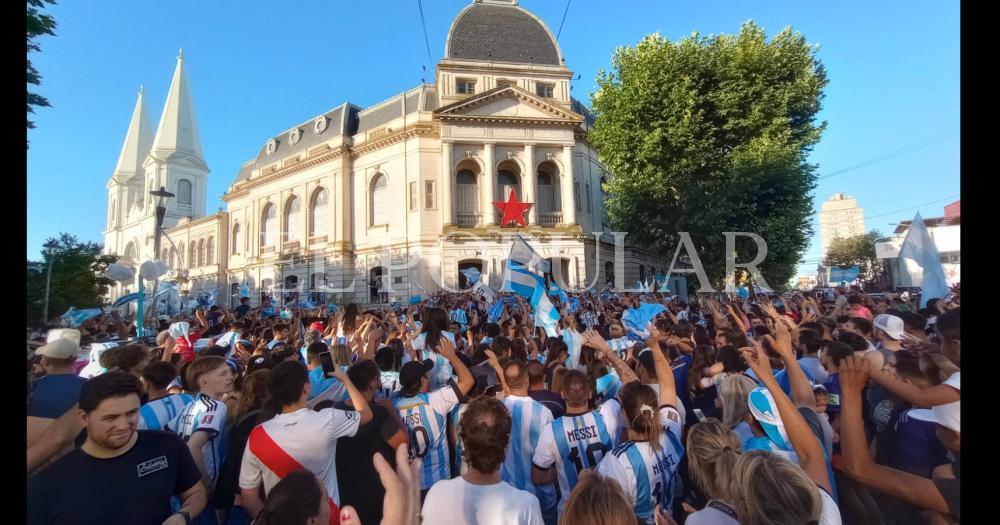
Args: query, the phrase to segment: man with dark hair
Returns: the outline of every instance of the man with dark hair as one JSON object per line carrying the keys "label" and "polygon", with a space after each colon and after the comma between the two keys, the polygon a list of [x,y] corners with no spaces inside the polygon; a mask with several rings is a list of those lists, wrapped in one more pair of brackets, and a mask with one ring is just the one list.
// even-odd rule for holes
{"label": "man with dark hair", "polygon": [[532,361],[527,364],[527,370],[529,383],[528,390],[528,396],[540,403],[551,411],[554,419],[560,417],[565,414],[565,403],[559,394],[545,389],[545,380],[546,370],[545,365],[538,361]]}
{"label": "man with dark hair", "polygon": [[907,334],[921,341],[928,341],[927,331],[926,333],[927,318],[915,312],[905,311],[899,314],[899,317],[904,321],[905,331]]}
{"label": "man with dark hair", "polygon": [[311,408],[324,401],[329,400],[336,402],[342,401],[347,394],[345,386],[334,377],[328,376],[323,370],[321,354],[329,351],[328,346],[320,340],[310,344],[306,350],[309,374],[309,381],[312,387],[309,402]]}
{"label": "man with dark hair", "polygon": [[166,424],[194,400],[194,396],[184,393],[170,394],[167,390],[170,384],[176,377],[176,371],[174,366],[168,362],[162,361],[155,361],[146,366],[143,370],[140,379],[147,395],[147,402],[140,408],[139,429],[164,430]]}
{"label": "man with dark hair", "polygon": [[[137,378],[128,372],[110,372],[89,380],[81,390],[79,408],[87,429],[87,438],[83,444],[28,481],[28,524],[119,523],[158,525],[185,525],[205,508],[207,497],[198,468],[183,441],[171,433],[136,429],[139,416],[141,387]],[[177,496],[182,504],[177,512],[171,511],[171,496]]]}
{"label": "man with dark hair", "polygon": [[495,323],[487,323],[484,331],[486,336],[482,339],[481,343],[490,344],[495,339],[500,336],[501,331],[499,325]]}
{"label": "man with dark hair", "polygon": [[421,512],[423,523],[447,522],[456,525],[488,525],[514,523],[530,525],[541,525],[543,521],[538,500],[530,493],[516,488],[501,480],[500,469],[505,460],[507,448],[511,438],[512,420],[504,404],[494,398],[480,396],[471,401],[461,418],[460,433],[464,448],[462,454],[470,468],[461,477],[436,482],[428,493]]}
{"label": "man with dark hair", "polygon": [[279,363],[271,371],[267,386],[271,397],[269,409],[279,412],[275,417],[258,426],[251,432],[241,465],[239,483],[243,506],[251,517],[256,517],[263,507],[260,491],[261,484],[267,494],[284,477],[294,470],[304,468],[316,475],[326,487],[333,516],[339,516],[339,493],[335,459],[338,438],[355,435],[360,427],[373,419],[373,413],[365,398],[346,375],[338,369],[333,375],[346,386],[355,411],[346,411],[334,408],[312,411],[308,407],[311,388],[306,367],[297,360]]}
{"label": "man with dark hair", "polygon": [[[362,523],[381,523],[383,516],[383,502],[385,491],[371,459],[377,451],[394,467],[395,449],[408,443],[408,436],[396,417],[390,410],[374,401],[376,394],[381,388],[381,371],[373,361],[365,360],[351,366],[346,373],[351,381],[362,393],[373,413],[373,424],[362,425],[355,435],[338,438],[336,457],[337,479],[352,481],[339,486],[342,506],[350,505],[355,508]],[[346,411],[355,411],[352,401],[334,403],[335,408]]]}
{"label": "man with dark hair", "polygon": [[273,328],[273,339],[267,343],[267,347],[269,350],[273,349],[276,344],[287,344],[290,331],[290,326],[285,323],[278,323]]}
{"label": "man with dark hair", "polygon": [[237,321],[241,320],[248,314],[251,309],[250,304],[250,297],[242,297],[240,300],[240,305],[235,308],[234,311]]}
{"label": "man with dark hair", "polygon": [[800,333],[799,338],[799,347],[802,356],[798,361],[803,370],[818,384],[822,384],[826,381],[828,374],[820,361],[818,354],[823,342],[821,335],[815,331],[802,329]]}
{"label": "man with dark hair", "polygon": [[[537,485],[546,485],[558,479],[560,498],[558,510],[560,515],[576,483],[579,472],[586,468],[596,468],[603,456],[616,445],[621,403],[615,398],[604,401],[598,410],[591,410],[589,403],[594,394],[593,381],[581,371],[570,369],[561,380],[561,393],[567,405],[566,414],[543,428],[532,458],[532,481]],[[618,359],[612,352],[613,359]],[[581,449],[587,453],[580,454]]]}
{"label": "man with dark hair", "polygon": [[469,370],[457,356],[454,344],[447,338],[440,338],[440,354],[448,360],[456,374],[458,381],[451,380],[444,386],[433,391],[429,390],[430,381],[429,374],[434,365],[430,360],[410,362],[403,366],[399,374],[401,390],[393,403],[410,436],[410,451],[414,456],[423,458],[421,473],[421,488],[424,492],[436,482],[450,477],[450,456],[446,435],[448,414],[474,386],[475,380]]}
{"label": "man with dark hair", "polygon": [[549,409],[528,395],[529,383],[529,376],[526,364],[518,358],[506,362],[502,369],[508,391],[508,395],[502,401],[513,417],[512,437],[501,472],[502,479],[516,488],[530,492],[537,497],[547,523],[555,523],[557,516],[557,501],[555,487],[551,484],[536,486],[531,482],[531,460],[542,430],[553,421],[553,415]]}

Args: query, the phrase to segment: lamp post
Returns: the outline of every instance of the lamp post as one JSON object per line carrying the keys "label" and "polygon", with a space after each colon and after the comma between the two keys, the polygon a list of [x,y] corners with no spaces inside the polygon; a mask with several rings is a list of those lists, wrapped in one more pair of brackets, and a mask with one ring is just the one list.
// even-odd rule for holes
{"label": "lamp post", "polygon": [[54,257],[58,250],[53,246],[49,246],[45,248],[44,252],[48,261],[45,292],[43,307],[43,324],[48,324],[48,318],[49,302],[52,267],[54,263]]}
{"label": "lamp post", "polygon": [[[173,197],[176,195],[166,191],[164,186],[160,186],[159,190],[150,191],[151,196],[157,197],[156,216],[156,220],[154,234],[154,252],[152,260],[157,260],[160,256],[160,241],[163,223],[166,211],[167,210],[163,199]],[[153,285],[153,298],[151,311],[154,316],[156,311],[155,305],[155,300],[158,287],[158,279],[155,279]]]}

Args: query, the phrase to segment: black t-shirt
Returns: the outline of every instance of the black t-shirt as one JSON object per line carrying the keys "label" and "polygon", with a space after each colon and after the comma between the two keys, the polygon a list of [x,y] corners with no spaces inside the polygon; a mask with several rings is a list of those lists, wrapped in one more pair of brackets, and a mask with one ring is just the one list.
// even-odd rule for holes
{"label": "black t-shirt", "polygon": [[[395,452],[390,446],[388,442],[401,428],[397,418],[384,407],[376,404],[369,404],[373,412],[373,420],[359,428],[353,437],[342,437],[338,439],[336,451],[337,476],[339,480],[351,480],[339,483],[339,494],[342,506],[352,505],[357,510],[362,523],[380,523],[382,519],[383,502],[385,491],[373,463],[373,454],[378,451],[395,469]],[[343,410],[354,411],[353,407],[339,401],[334,407]]]}
{"label": "black t-shirt", "polygon": [[565,414],[565,402],[559,394],[543,389],[541,390],[529,390],[528,395],[533,399],[549,409],[552,413],[554,419],[560,417]]}
{"label": "black t-shirt", "polygon": [[163,431],[139,430],[137,441],[129,451],[115,458],[101,459],[90,456],[81,449],[75,449],[28,481],[28,524],[133,525],[159,525],[172,514],[170,499],[183,493],[201,480],[200,472],[183,440],[175,434]]}
{"label": "black t-shirt", "polygon": [[237,320],[240,320],[247,315],[251,308],[248,304],[241,304],[235,308],[234,311]]}
{"label": "black t-shirt", "polygon": [[226,455],[216,484],[216,488],[211,503],[212,507],[218,509],[224,509],[233,505],[236,494],[239,490],[238,483],[243,455],[251,432],[258,424],[262,423],[262,410],[256,409],[249,412],[236,421],[227,432]]}

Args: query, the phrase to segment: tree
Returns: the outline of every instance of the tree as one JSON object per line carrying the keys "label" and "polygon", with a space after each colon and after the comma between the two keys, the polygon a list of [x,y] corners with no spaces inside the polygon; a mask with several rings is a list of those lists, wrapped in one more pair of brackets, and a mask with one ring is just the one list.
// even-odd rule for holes
{"label": "tree", "polygon": [[823,264],[830,267],[844,267],[859,266],[859,277],[862,281],[870,283],[875,281],[881,273],[882,268],[876,255],[875,243],[881,239],[882,235],[876,229],[868,233],[846,238],[838,238],[833,240],[827,251]]}
{"label": "tree", "polygon": [[[88,242],[80,243],[75,236],[63,233],[57,238],[49,238],[43,246],[56,249],[52,261],[49,301],[49,318],[64,314],[71,306],[80,309],[100,306],[103,302],[102,296],[106,294],[114,281],[103,276],[108,266],[118,258],[113,255],[103,255],[101,244]],[[42,261],[28,261],[27,280],[27,309],[28,319],[36,322],[42,319],[44,304],[48,258],[43,254]]]}
{"label": "tree", "polygon": [[[763,29],[748,21],[737,35],[691,36],[674,43],[656,34],[645,37],[636,47],[619,48],[613,55],[613,72],[600,71],[592,103],[597,122],[588,136],[613,176],[605,187],[609,218],[616,229],[627,232],[629,241],[649,247],[667,258],[672,257],[682,230],[690,233],[708,276],[717,286],[725,274],[725,231],[756,232],[768,242],[767,259],[758,267],[772,286],[788,282],[812,232],[809,222],[813,207],[809,193],[815,186],[815,166],[805,162],[808,154],[819,139],[826,124],[814,122],[827,83],[825,70],[804,37],[787,27],[767,43]],[[758,250],[751,239],[737,236],[737,262],[749,261]]]}
{"label": "tree", "polygon": [[[50,35],[55,36],[56,23],[53,17],[41,12],[46,3],[54,5],[55,0],[27,0],[27,48],[29,56],[32,51],[40,51],[40,46],[34,39],[43,35]],[[27,114],[34,114],[34,106],[43,107],[51,106],[46,98],[31,91],[30,86],[27,92]],[[32,64],[29,57],[27,63],[27,84],[40,85],[41,76]],[[27,123],[27,129],[33,129],[36,125],[28,118]]]}

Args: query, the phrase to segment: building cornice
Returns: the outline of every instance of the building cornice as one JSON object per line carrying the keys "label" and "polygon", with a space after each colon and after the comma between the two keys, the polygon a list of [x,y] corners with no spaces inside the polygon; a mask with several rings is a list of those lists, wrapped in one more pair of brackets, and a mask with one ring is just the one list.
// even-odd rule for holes
{"label": "building cornice", "polygon": [[[312,158],[301,161],[284,168],[280,168],[269,174],[244,182],[239,188],[223,195],[222,200],[227,203],[238,198],[248,196],[251,190],[267,185],[297,173],[320,165],[327,162],[337,159],[350,151],[348,147],[345,145],[338,148],[327,147],[330,151],[326,153],[317,152]],[[313,148],[314,151],[319,148]]]}
{"label": "building cornice", "polygon": [[420,136],[427,136],[436,137],[440,136],[439,128],[436,124],[418,123],[390,133],[376,140],[366,142],[350,150],[351,159],[353,160],[363,155],[386,147],[404,140]]}

